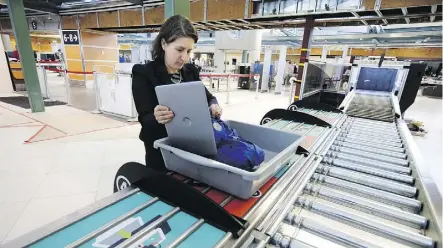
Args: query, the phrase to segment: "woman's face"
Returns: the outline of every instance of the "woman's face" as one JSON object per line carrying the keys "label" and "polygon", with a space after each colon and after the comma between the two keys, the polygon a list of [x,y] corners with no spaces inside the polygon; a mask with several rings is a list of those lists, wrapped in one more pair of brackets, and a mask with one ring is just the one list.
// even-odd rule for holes
{"label": "woman's face", "polygon": [[171,69],[175,71],[181,69],[185,63],[189,60],[189,56],[193,48],[195,43],[193,39],[188,37],[181,37],[170,43],[165,43],[167,42],[162,41],[162,47],[165,52],[165,61],[167,68]]}

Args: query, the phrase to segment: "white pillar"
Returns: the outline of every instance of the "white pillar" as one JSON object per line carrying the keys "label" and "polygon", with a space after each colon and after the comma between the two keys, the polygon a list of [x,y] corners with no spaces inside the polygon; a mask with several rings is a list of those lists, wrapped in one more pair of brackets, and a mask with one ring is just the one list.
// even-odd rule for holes
{"label": "white pillar", "polygon": [[[249,54],[249,64],[261,59],[260,58],[260,53],[262,37],[262,33],[261,30],[243,30],[238,33],[234,33],[231,31],[215,31],[215,50],[233,50],[242,51],[246,50]],[[213,55],[216,56],[217,52]],[[214,60],[218,60],[215,57]]]}
{"label": "white pillar", "polygon": [[347,56],[349,47],[350,46],[346,45],[344,46],[343,47],[343,52],[342,59],[342,63],[346,63],[348,62],[347,58],[349,57]]}
{"label": "white pillar", "polygon": [[214,61],[215,71],[213,72],[219,73],[223,73],[225,68],[225,51],[223,50],[216,49],[214,53]]}
{"label": "white pillar", "polygon": [[281,89],[283,85],[284,81],[284,73],[286,65],[286,59],[287,47],[285,46],[280,46],[279,53],[279,59],[277,68],[277,72],[275,80],[276,81],[275,94],[279,94],[281,93]]}
{"label": "white pillar", "polygon": [[261,88],[260,87],[261,92],[267,91],[268,89],[268,85],[269,79],[270,69],[272,54],[272,49],[269,47],[268,46],[265,50],[264,61],[263,68]]}
{"label": "white pillar", "polygon": [[324,61],[324,63],[327,59],[328,50],[326,46],[323,46],[322,48],[321,61]]}
{"label": "white pillar", "polygon": [[14,49],[11,44],[10,37],[8,34],[1,34],[1,38],[3,45],[4,52],[5,51],[13,51]]}
{"label": "white pillar", "polygon": [[6,56],[4,55],[5,50],[3,44],[3,39],[0,39],[0,75],[2,75],[2,77],[0,81],[0,93],[12,93],[13,91],[12,82],[10,76],[8,65],[7,63],[8,63]]}

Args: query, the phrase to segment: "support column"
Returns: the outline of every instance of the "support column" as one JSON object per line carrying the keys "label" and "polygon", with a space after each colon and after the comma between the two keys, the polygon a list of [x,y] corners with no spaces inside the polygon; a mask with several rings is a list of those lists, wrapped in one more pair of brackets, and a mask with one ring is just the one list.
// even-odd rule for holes
{"label": "support column", "polygon": [[[6,57],[4,52],[5,52],[3,40],[4,39],[0,39],[0,75],[2,75],[2,79],[0,81],[0,93],[11,93],[13,92],[13,88],[11,78],[9,72],[7,57]],[[2,37],[3,38],[3,34]]]}
{"label": "support column", "polygon": [[214,60],[215,72],[218,73],[224,73],[225,71],[225,56],[226,58],[225,50],[222,50],[216,49],[214,55]]}
{"label": "support column", "polygon": [[245,50],[243,50],[242,53],[242,63],[247,63],[248,62],[247,59],[248,52]]}
{"label": "support column", "polygon": [[2,44],[3,42],[3,47],[4,51],[12,51],[13,49],[11,43],[10,36],[7,34],[1,34],[0,37],[1,35]]}
{"label": "support column", "polygon": [[322,48],[321,61],[326,62],[327,58],[328,50],[327,46],[323,46]]}
{"label": "support column", "polygon": [[190,0],[165,0],[165,9],[164,7],[165,13],[165,19],[166,19],[174,15],[180,14],[188,18],[190,18]]}
{"label": "support column", "polygon": [[275,90],[275,94],[281,94],[281,89],[284,83],[284,73],[286,65],[286,57],[287,47],[285,46],[280,46],[279,53],[278,70],[275,78],[276,84]]}
{"label": "support column", "polygon": [[10,18],[20,57],[20,62],[22,67],[29,100],[32,112],[43,112],[45,110],[36,67],[33,50],[32,49],[28,23],[25,15],[25,11],[23,3],[23,0],[7,0],[9,16]]}
{"label": "support column", "polygon": [[311,16],[307,17],[306,17],[304,30],[302,44],[300,59],[299,64],[295,90],[294,100],[296,101],[300,99],[301,98],[300,93],[301,92],[302,80],[304,72],[304,63],[307,62],[310,54],[311,41],[312,33],[314,26],[314,18]]}
{"label": "support column", "polygon": [[272,54],[272,50],[270,47],[266,47],[268,48],[265,48],[265,53],[264,57],[263,70],[262,75],[261,86],[260,88],[261,92],[267,91],[269,88],[268,86],[269,78],[271,63]]}

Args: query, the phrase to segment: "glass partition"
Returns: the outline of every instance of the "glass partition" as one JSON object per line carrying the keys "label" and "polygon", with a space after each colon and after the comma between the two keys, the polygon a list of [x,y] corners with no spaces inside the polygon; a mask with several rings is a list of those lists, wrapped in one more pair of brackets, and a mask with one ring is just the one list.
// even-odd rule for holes
{"label": "glass partition", "polygon": [[303,94],[307,94],[317,90],[322,90],[342,92],[346,91],[348,86],[349,74],[349,67],[342,64],[316,63],[308,63],[305,76],[304,83]]}

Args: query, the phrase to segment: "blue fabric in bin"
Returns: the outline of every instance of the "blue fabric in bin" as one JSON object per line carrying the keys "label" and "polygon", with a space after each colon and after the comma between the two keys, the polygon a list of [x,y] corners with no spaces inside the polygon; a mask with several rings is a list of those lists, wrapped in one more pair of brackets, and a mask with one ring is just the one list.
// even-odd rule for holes
{"label": "blue fabric in bin", "polygon": [[255,171],[264,160],[265,156],[264,150],[252,143],[240,137],[235,129],[231,129],[226,123],[219,119],[212,118],[212,122],[217,149],[217,154],[214,159],[222,163],[238,168],[249,171]]}

